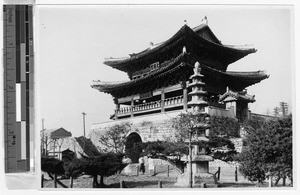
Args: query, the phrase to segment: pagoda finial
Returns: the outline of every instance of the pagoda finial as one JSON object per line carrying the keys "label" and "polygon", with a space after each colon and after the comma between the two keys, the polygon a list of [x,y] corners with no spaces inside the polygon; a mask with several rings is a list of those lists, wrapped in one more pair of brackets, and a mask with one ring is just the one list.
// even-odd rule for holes
{"label": "pagoda finial", "polygon": [[201,70],[199,61],[198,63],[197,61],[194,66],[194,74],[200,74]]}
{"label": "pagoda finial", "polygon": [[184,24],[187,25],[188,25],[187,22],[187,20],[184,20]]}
{"label": "pagoda finial", "polygon": [[182,52],[185,53],[186,53],[186,47],[184,45]]}
{"label": "pagoda finial", "polygon": [[201,21],[202,23],[208,25],[208,19],[206,15]]}

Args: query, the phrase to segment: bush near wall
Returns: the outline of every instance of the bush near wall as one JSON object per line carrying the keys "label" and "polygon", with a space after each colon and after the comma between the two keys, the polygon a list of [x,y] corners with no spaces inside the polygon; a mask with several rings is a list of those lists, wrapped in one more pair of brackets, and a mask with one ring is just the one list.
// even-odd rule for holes
{"label": "bush near wall", "polygon": [[231,118],[223,117],[211,116],[210,119],[211,128],[210,129],[210,136],[213,137],[218,137],[235,138],[240,137],[240,125],[238,121],[238,120]]}

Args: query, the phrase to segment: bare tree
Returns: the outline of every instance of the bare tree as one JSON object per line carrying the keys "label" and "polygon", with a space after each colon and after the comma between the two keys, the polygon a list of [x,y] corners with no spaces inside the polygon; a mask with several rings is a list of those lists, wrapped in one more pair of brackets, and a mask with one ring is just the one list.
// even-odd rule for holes
{"label": "bare tree", "polygon": [[271,113],[270,108],[267,108],[265,112],[266,115],[271,115]]}
{"label": "bare tree", "polygon": [[48,156],[48,146],[55,141],[53,139],[52,140],[49,133],[45,133],[46,129],[43,129],[41,132],[41,143],[43,147],[41,148],[43,149],[42,154],[44,156]]}
{"label": "bare tree", "polygon": [[109,128],[109,129],[103,132],[96,132],[94,133],[98,134],[99,140],[99,142],[103,145],[107,147],[108,151],[113,151],[116,153],[123,152],[124,150],[125,145],[126,137],[129,132],[131,128],[129,123],[123,123],[121,124],[117,124],[110,127]]}
{"label": "bare tree", "polygon": [[274,116],[277,116],[275,117],[279,116],[280,110],[280,108],[279,107],[275,107],[274,110]]}

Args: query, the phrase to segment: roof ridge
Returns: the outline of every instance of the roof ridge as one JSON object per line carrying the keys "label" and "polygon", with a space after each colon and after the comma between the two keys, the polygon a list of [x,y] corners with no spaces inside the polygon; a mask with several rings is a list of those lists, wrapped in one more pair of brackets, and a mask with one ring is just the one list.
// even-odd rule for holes
{"label": "roof ridge", "polygon": [[[120,70],[125,71],[123,68],[116,68],[121,66],[117,66],[119,65],[128,63],[128,62],[142,59],[143,57],[147,55],[154,54],[159,51],[164,47],[170,46],[177,42],[181,39],[184,39],[184,34],[188,34],[197,39],[205,44],[210,44],[218,48],[222,48],[228,50],[228,51],[245,52],[249,51],[248,54],[256,51],[254,48],[240,49],[235,48],[231,47],[227,47],[223,45],[220,43],[208,40],[203,37],[198,35],[195,31],[185,24],[180,29],[180,30],[175,33],[172,37],[155,47],[151,49],[147,49],[137,54],[130,57],[125,58],[121,58],[118,60],[114,60],[112,59],[114,58],[109,58],[113,60],[111,60],[104,61],[104,64]],[[203,25],[203,28],[206,27],[210,28],[206,25]],[[179,39],[176,41],[177,37]]]}

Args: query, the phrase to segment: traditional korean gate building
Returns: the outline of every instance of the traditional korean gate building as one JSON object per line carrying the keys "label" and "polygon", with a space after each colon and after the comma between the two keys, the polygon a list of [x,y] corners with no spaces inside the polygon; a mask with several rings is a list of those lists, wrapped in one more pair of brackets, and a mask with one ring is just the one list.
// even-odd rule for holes
{"label": "traditional korean gate building", "polygon": [[128,58],[120,59],[108,58],[104,64],[116,69],[127,73],[130,80],[126,82],[114,82],[94,81],[91,87],[102,92],[110,94],[114,97],[114,101],[116,108],[110,119],[111,121],[92,125],[92,131],[102,131],[114,124],[129,121],[132,125],[132,131],[130,135],[139,135],[142,141],[154,141],[172,137],[172,128],[169,122],[169,119],[176,116],[180,113],[188,110],[188,103],[190,100],[188,94],[190,89],[186,86],[191,82],[189,78],[193,73],[194,63],[200,62],[201,72],[204,76],[202,80],[206,85],[205,90],[207,93],[205,101],[209,102],[205,111],[211,115],[235,118],[242,121],[249,117],[248,103],[255,102],[254,96],[247,94],[246,88],[269,77],[264,71],[242,72],[234,71],[227,71],[228,66],[233,63],[248,55],[256,52],[256,49],[245,46],[230,46],[222,44],[220,40],[216,37],[207,24],[202,24],[194,28],[185,25],[169,39],[159,44],[150,44],[150,47],[138,53],[129,54]]}

